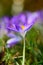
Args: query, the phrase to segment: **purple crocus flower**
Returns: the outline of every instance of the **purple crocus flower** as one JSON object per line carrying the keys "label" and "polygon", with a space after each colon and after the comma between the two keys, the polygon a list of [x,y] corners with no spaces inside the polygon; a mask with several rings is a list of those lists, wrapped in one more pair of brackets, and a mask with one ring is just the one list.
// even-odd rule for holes
{"label": "purple crocus flower", "polygon": [[7,32],[7,31],[4,18],[3,16],[1,19],[0,17],[0,38],[1,38],[8,33]]}
{"label": "purple crocus flower", "polygon": [[[14,34],[14,31],[7,29],[8,25],[9,27],[11,23],[11,20],[7,17],[3,17],[3,21],[1,21],[0,26],[0,32],[1,30],[4,31],[0,33],[3,34],[3,33],[8,36],[10,38],[7,42],[7,44],[6,48],[12,47],[14,45],[18,42],[21,41],[22,38],[19,36]],[[2,24],[3,24],[3,25],[2,26]],[[5,33],[6,31],[6,34]]]}
{"label": "purple crocus flower", "polygon": [[30,13],[25,12],[27,13],[22,13],[16,16],[14,16],[11,20],[11,22],[7,28],[10,30],[21,33],[22,32],[24,32],[30,30],[30,29],[33,25],[35,22],[36,21],[39,19],[39,13],[38,12]]}
{"label": "purple crocus flower", "polygon": [[35,25],[34,24],[34,28],[40,31],[41,35],[43,35],[43,10],[41,10],[40,12],[39,10],[39,15],[40,19],[39,17]]}
{"label": "purple crocus flower", "polygon": [[[43,17],[41,17],[43,15],[39,15],[42,13],[40,12],[32,12],[34,13],[30,12],[24,12],[26,13],[22,13],[18,15],[12,17],[12,18],[8,26],[7,27],[8,30],[11,31],[18,33],[20,33],[21,36],[22,34],[23,38],[28,30],[29,31],[36,22],[37,21],[41,20],[41,18],[43,18]],[[14,38],[7,41],[7,45],[8,43],[9,47],[15,44],[16,40],[17,42],[21,40],[21,37],[14,36]],[[12,32],[11,35],[13,35]],[[7,35],[10,36],[10,35],[11,34]],[[9,45],[9,44],[10,44],[11,45]]]}
{"label": "purple crocus flower", "polygon": [[22,13],[16,16],[12,17],[12,18],[8,26],[7,27],[8,30],[16,32],[21,34],[22,36],[22,34],[27,32],[27,31],[31,29],[34,24],[39,18],[39,13],[37,12],[32,13],[28,12],[24,13]]}

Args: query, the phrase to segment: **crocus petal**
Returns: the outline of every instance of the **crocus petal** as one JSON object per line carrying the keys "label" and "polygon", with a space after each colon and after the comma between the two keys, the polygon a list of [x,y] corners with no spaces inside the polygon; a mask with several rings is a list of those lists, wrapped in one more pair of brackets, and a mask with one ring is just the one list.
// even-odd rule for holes
{"label": "crocus petal", "polygon": [[12,38],[16,38],[17,37],[17,33],[14,33],[14,31],[9,31],[7,34],[8,37]]}
{"label": "crocus petal", "polygon": [[35,20],[39,17],[39,13],[35,12],[31,14],[28,18],[28,24],[30,24],[34,22],[34,20]]}
{"label": "crocus petal", "polygon": [[18,36],[17,37],[9,39],[7,42],[7,47],[11,47],[16,44],[18,44],[16,43],[22,40],[22,38]]}
{"label": "crocus petal", "polygon": [[8,33],[7,36],[11,38],[14,38],[16,35],[12,33]]}
{"label": "crocus petal", "polygon": [[43,10],[41,10],[40,12],[39,10],[40,17],[42,20],[43,22]]}

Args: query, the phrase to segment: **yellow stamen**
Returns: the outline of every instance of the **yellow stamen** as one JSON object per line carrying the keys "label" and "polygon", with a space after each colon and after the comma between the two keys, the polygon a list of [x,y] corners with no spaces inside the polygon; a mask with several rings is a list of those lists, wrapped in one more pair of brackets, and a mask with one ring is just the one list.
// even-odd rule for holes
{"label": "yellow stamen", "polygon": [[20,27],[23,29],[26,27],[23,25]]}

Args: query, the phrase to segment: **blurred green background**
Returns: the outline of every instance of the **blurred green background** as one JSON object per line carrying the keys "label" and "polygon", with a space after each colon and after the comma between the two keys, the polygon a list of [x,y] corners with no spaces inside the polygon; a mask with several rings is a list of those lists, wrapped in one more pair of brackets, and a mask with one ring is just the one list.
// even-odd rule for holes
{"label": "blurred green background", "polygon": [[[30,11],[34,11],[38,10],[43,9],[43,0],[25,0],[24,3],[24,9],[22,10],[27,11],[27,10]],[[2,9],[2,11],[0,11],[0,15],[0,16],[3,15],[11,15],[11,10],[13,2],[13,0],[0,0],[0,5],[2,8],[1,7],[0,10]]]}

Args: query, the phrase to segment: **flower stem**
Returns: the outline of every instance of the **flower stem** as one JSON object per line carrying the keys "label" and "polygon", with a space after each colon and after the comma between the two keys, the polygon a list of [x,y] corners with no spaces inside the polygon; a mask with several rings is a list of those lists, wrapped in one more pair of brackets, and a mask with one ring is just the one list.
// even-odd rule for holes
{"label": "flower stem", "polygon": [[24,36],[24,40],[23,51],[23,58],[22,65],[25,65],[25,38]]}

